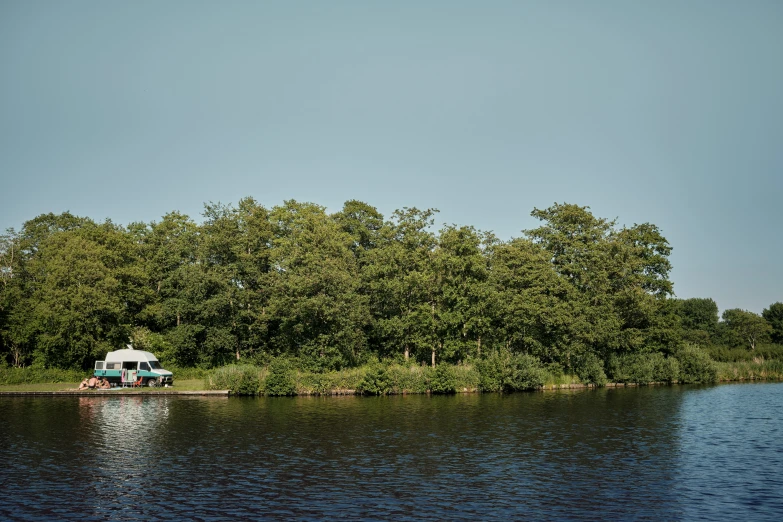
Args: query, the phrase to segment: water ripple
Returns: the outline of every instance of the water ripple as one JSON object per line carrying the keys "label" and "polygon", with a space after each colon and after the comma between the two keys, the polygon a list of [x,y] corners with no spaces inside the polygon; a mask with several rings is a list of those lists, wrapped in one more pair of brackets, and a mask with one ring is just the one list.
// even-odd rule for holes
{"label": "water ripple", "polygon": [[468,395],[453,397],[234,399],[160,397],[0,398],[0,456],[7,465],[0,476],[0,520],[114,520],[138,518],[213,520],[246,519],[469,520],[538,519],[710,519],[730,517],[777,520],[783,511],[781,420],[770,414],[781,410],[783,384],[741,386],[646,388],[511,395]]}

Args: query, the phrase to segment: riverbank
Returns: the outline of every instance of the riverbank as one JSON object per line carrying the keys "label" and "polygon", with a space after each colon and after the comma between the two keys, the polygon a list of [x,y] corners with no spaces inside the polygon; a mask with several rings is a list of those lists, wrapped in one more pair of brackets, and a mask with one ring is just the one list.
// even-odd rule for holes
{"label": "riverbank", "polygon": [[[25,369],[0,369],[0,393],[49,394],[169,394],[174,395],[209,392],[225,393],[230,395],[303,396],[444,394],[454,393],[505,392],[528,390],[567,390],[600,387],[621,387],[687,383],[783,381],[783,361],[757,359],[752,361],[718,362],[706,359],[704,367],[696,373],[690,365],[690,377],[683,380],[682,375],[649,370],[642,364],[629,364],[624,368],[612,367],[613,383],[605,378],[600,382],[584,382],[576,375],[570,375],[549,366],[526,365],[524,360],[512,366],[451,365],[443,364],[434,369],[426,366],[389,362],[335,371],[321,372],[304,371],[287,361],[275,361],[267,366],[233,365],[195,374],[193,370],[182,370],[186,378],[177,379],[174,388],[150,388],[100,391],[96,390],[78,391],[78,383],[69,379],[81,378],[81,374],[42,375]],[[61,377],[55,382],[46,378]]]}
{"label": "riverbank", "polygon": [[0,397],[5,396],[75,396],[83,397],[94,396],[202,396],[229,397],[229,390],[178,391],[172,390],[148,391],[122,389],[116,390],[70,390],[48,391],[4,391],[0,390]]}
{"label": "riverbank", "polygon": [[[117,388],[110,390],[83,390],[73,389],[72,383],[53,383],[45,384],[6,386],[0,386],[0,397],[9,397],[38,396],[42,397],[73,396],[85,397],[94,396],[181,396],[204,397],[220,397],[239,396],[229,390],[187,389],[189,390],[159,389],[141,389]],[[573,383],[563,384],[546,384],[539,388],[531,391],[555,391],[597,389],[596,384]],[[294,395],[301,396],[359,396],[363,394],[359,391],[352,389],[334,389],[319,393],[312,393],[305,391]],[[602,386],[608,388],[616,388],[677,385],[681,383],[652,382],[648,383],[615,383],[611,382]],[[742,378],[730,380],[723,379],[714,384],[733,384],[755,382],[782,382],[783,378]],[[388,395],[426,395],[432,392],[407,392],[392,393]],[[477,388],[458,390],[454,393],[486,393]]]}

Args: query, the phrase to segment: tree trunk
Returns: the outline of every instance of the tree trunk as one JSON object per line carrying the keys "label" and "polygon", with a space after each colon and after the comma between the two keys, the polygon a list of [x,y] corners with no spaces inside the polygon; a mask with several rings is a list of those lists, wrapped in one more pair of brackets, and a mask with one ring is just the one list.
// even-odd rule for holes
{"label": "tree trunk", "polygon": [[481,354],[481,336],[479,336],[477,340],[477,354],[480,358]]}
{"label": "tree trunk", "polygon": [[409,360],[410,352],[409,347],[406,343],[404,351],[404,356],[406,361]]}
{"label": "tree trunk", "polygon": [[180,326],[181,322],[181,316],[179,310],[177,313],[177,320],[176,325],[179,326]]}
{"label": "tree trunk", "polygon": [[431,364],[433,368],[436,366],[436,351],[434,346],[432,349],[431,360]]}

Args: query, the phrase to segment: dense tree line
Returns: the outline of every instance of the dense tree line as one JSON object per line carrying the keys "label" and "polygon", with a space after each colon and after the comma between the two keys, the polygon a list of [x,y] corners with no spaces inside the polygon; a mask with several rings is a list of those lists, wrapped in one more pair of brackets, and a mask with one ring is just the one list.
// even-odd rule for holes
{"label": "dense tree line", "polygon": [[215,367],[234,361],[263,362],[281,354],[297,358],[302,366],[314,371],[350,367],[380,358],[397,358],[435,365],[437,361],[468,362],[501,350],[533,357],[572,372],[588,363],[608,364],[611,358],[646,353],[668,356],[684,345],[724,344],[755,349],[760,342],[783,342],[783,303],[775,303],[760,316],[743,310],[726,310],[720,321],[717,306],[711,299],[675,300],[669,275],[671,247],[656,226],[648,223],[626,227],[593,215],[587,207],[561,203],[532,213],[541,225],[508,242],[469,226],[449,225],[433,232],[435,209],[402,208],[387,219],[366,202],[348,201],[338,213],[330,214],[320,205],[290,201],[268,209],[247,197],[234,206],[206,204],[201,225],[176,211],[155,222],[120,226],[63,213],[41,215],[0,237],[0,362],[16,366],[83,368],[132,339],[135,346],[156,352],[163,360],[181,367]]}

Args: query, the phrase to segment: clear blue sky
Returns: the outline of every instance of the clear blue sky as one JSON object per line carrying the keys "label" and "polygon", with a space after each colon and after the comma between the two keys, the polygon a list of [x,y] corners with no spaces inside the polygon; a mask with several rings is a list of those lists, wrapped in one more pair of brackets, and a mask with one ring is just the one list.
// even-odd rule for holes
{"label": "clear blue sky", "polygon": [[650,222],[660,227],[674,249],[672,277],[678,297],[713,297],[721,308],[762,309],[783,298],[783,211],[783,1],[599,1],[225,1],[5,0],[0,3],[0,229],[15,227],[42,213],[67,211],[99,220],[151,222],[176,209],[200,221],[204,202],[235,203],[247,195],[270,207],[289,199],[316,202],[336,212],[348,198],[373,204],[386,215],[403,206],[440,208],[439,222],[473,225],[507,240],[536,225],[529,212],[561,201],[590,206],[597,216],[618,219],[619,225]]}

